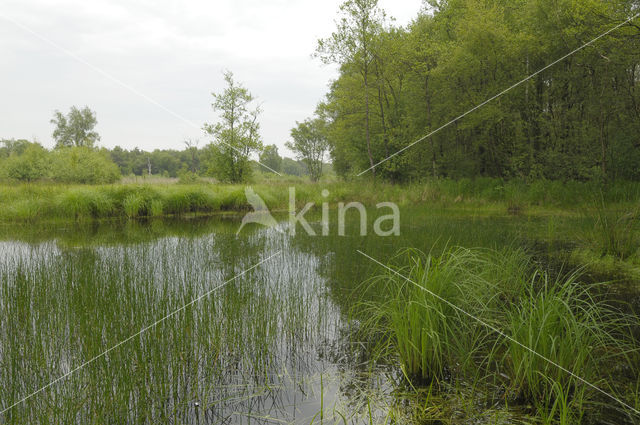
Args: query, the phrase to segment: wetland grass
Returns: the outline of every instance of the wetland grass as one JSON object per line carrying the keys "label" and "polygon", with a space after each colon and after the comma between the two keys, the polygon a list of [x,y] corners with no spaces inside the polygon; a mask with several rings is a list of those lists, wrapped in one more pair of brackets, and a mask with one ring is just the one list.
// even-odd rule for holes
{"label": "wetland grass", "polygon": [[385,336],[378,348],[378,356],[397,356],[409,381],[415,384],[470,382],[478,394],[492,387],[503,393],[502,402],[533,406],[535,414],[547,423],[582,423],[583,416],[596,417],[602,404],[608,404],[624,418],[631,418],[623,407],[541,357],[545,358],[622,400],[632,398],[627,394],[618,394],[616,382],[633,377],[617,375],[613,370],[633,370],[633,357],[637,357],[637,349],[631,333],[632,319],[593,294],[595,288],[581,283],[576,274],[552,279],[521,251],[453,248],[436,257],[412,250],[405,251],[390,262],[399,274],[408,278],[411,282],[389,271],[366,283],[389,296],[386,301],[374,301],[357,307],[366,311],[363,331]]}
{"label": "wetland grass", "polygon": [[[576,275],[552,279],[520,249],[490,248],[512,246],[532,232],[548,230],[546,219],[508,216],[502,205],[482,211],[448,208],[471,201],[451,202],[435,189],[417,185],[411,190],[360,185],[362,199],[376,200],[380,193],[404,199],[402,238],[358,237],[356,225],[349,225],[346,237],[313,238],[303,233],[287,238],[256,228],[236,237],[237,223],[229,216],[139,220],[141,215],[190,214],[195,210],[243,208],[243,187],[195,185],[140,188],[104,185],[107,202],[80,186],[65,208],[80,213],[76,223],[63,224],[61,233],[47,228],[47,223],[32,222],[21,234],[14,225],[3,226],[5,238],[28,241],[10,246],[0,261],[0,402],[10,403],[210,288],[210,284],[229,278],[268,251],[286,249],[282,262],[265,266],[137,340],[2,417],[5,423],[195,423],[195,402],[201,423],[264,421],[274,417],[290,423],[291,387],[303,388],[304,398],[317,400],[307,418],[324,411],[325,423],[409,423],[429,420],[462,425],[474,419],[479,423],[588,423],[614,402],[513,347],[511,343],[412,284],[386,274],[357,287],[363,276],[380,270],[354,256],[356,248],[388,258],[401,247],[414,246],[423,249],[404,251],[391,261],[399,272],[525,344],[532,340],[569,370],[589,368],[586,375],[606,391],[638,404],[637,378],[622,386],[627,376],[620,370],[639,370],[626,327],[627,319],[581,285]],[[92,211],[118,211],[130,196],[132,220],[92,222]],[[286,201],[286,188],[272,188],[261,194],[270,206]],[[345,185],[330,186],[331,202],[348,201],[354,191]],[[297,194],[300,201],[324,201],[317,186],[305,185]],[[575,226],[571,217],[562,216],[548,233],[569,233]],[[609,422],[623,424],[635,421],[618,410]],[[488,247],[483,249],[450,248],[451,244]],[[573,345],[563,336],[574,333],[580,336]],[[583,350],[575,360],[567,354],[572,349]],[[345,392],[343,406],[332,397]],[[434,209],[413,202],[434,202]],[[584,343],[597,347],[585,354]],[[348,314],[354,303],[365,302],[358,308]],[[538,324],[524,329],[525,320]],[[48,188],[55,200],[60,193]]]}
{"label": "wetland grass", "polygon": [[[507,214],[520,214],[530,210],[560,209],[573,210],[578,206],[588,204],[590,198],[585,195],[602,191],[604,202],[630,205],[640,200],[640,185],[636,183],[617,182],[603,189],[596,183],[538,181],[528,184],[523,181],[485,178],[455,180],[443,179],[427,180],[423,182],[401,185],[367,181],[350,182],[304,183],[271,182],[252,184],[255,190],[272,210],[283,210],[288,207],[288,186],[295,186],[297,203],[301,205],[311,202],[318,204],[357,201],[370,206],[380,202],[394,202],[401,206],[410,205],[436,205],[460,208],[472,207],[479,212],[486,211]],[[244,195],[245,185],[229,185],[209,183],[173,184],[156,182],[145,184],[133,183],[105,185],[69,185],[41,183],[9,185],[0,185],[0,202],[4,207],[0,213],[1,222],[73,219],[78,220],[112,218],[128,218],[193,214],[207,214],[220,211],[243,211],[249,208]],[[323,189],[330,191],[327,197],[320,195]]]}
{"label": "wetland grass", "polygon": [[[194,401],[199,403],[201,420],[206,414],[209,423],[231,417],[237,412],[256,412],[262,405],[266,410],[288,412],[286,398],[291,386],[304,384],[285,382],[285,370],[306,370],[309,361],[291,353],[303,353],[328,326],[317,287],[319,281],[301,273],[313,269],[310,256],[291,254],[276,265],[267,263],[104,356],[60,382],[0,415],[0,422],[15,424],[60,423],[195,423]],[[219,234],[214,237],[187,238],[173,237],[126,246],[59,249],[52,242],[31,246],[14,246],[0,262],[0,411],[5,409],[32,392],[175,310],[257,262],[264,252],[281,248],[283,241],[256,235],[240,242],[232,235]]]}

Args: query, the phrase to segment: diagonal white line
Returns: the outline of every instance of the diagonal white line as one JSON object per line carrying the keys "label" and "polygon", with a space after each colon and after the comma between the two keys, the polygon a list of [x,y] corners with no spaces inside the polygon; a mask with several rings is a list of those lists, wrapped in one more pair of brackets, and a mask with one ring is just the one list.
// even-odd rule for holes
{"label": "diagonal white line", "polygon": [[507,335],[502,331],[479,318],[467,312],[454,304],[408,278],[372,257],[357,249],[357,252],[410,283],[430,294],[437,299],[474,320],[512,342],[551,364],[588,386],[594,389],[640,416],[640,411],[632,407],[614,396],[594,385],[543,355],[538,353],[529,347],[523,344],[511,337]]}
{"label": "diagonal white line", "polygon": [[114,345],[103,352],[88,360],[61,376],[4,409],[0,411],[1,415],[47,389],[100,358],[147,331],[155,327],[167,319],[173,316],[227,285],[231,282],[240,277],[276,256],[280,254],[283,250],[280,250],[250,267],[214,288],[204,293],[181,307],[149,325],[132,335]]}
{"label": "diagonal white line", "polygon": [[[109,80],[121,86],[136,95],[140,97],[171,115],[189,125],[201,131],[202,128],[188,119],[163,105],[154,99],[102,69],[96,66],[69,50],[56,43],[48,38],[33,30],[27,26],[4,15],[0,14],[0,18],[4,19],[25,31],[31,34],[45,43],[64,53],[80,63],[90,68]],[[219,142],[240,153],[245,154],[241,150],[223,141]],[[280,173],[266,165],[256,161],[259,164],[275,174],[282,176]]]}
{"label": "diagonal white line", "polygon": [[602,38],[626,24],[639,16],[640,16],[640,12],[630,18],[612,28],[581,46],[518,82],[494,96],[490,98],[459,116],[401,149],[356,175],[360,176],[364,174],[415,145],[421,142],[444,129],[480,108],[498,98],[527,81],[555,65]]}

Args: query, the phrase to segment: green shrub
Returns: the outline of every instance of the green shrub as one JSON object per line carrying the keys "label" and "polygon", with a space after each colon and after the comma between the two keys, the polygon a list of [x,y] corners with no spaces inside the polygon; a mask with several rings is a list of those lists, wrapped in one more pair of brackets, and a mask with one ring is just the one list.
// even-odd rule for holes
{"label": "green shrub", "polygon": [[24,181],[29,182],[46,178],[49,174],[49,165],[48,160],[49,152],[38,144],[33,143],[28,145],[22,154],[14,154],[3,160],[0,166],[0,177],[6,178],[11,180]]}
{"label": "green shrub", "polygon": [[117,166],[110,158],[106,152],[97,151],[86,147],[74,147],[72,148],[62,148],[54,150],[51,154],[52,161],[51,170],[51,178],[55,181],[65,183],[98,184],[113,183],[117,181],[121,178],[120,172]]}

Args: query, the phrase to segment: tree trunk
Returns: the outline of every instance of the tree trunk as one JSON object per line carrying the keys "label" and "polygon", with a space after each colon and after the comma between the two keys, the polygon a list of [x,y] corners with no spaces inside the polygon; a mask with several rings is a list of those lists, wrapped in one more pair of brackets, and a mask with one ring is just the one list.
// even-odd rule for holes
{"label": "tree trunk", "polygon": [[382,97],[383,96],[382,91],[380,87],[378,87],[378,99],[380,110],[381,118],[381,122],[383,133],[383,140],[385,152],[385,156],[389,157],[388,136],[387,127],[386,122],[383,102]]}
{"label": "tree trunk", "polygon": [[369,121],[370,109],[369,102],[368,79],[368,67],[365,62],[364,75],[365,101],[365,117],[366,137],[367,151],[373,177],[375,180],[376,171],[374,167],[374,163],[372,155],[370,137],[370,125]]}

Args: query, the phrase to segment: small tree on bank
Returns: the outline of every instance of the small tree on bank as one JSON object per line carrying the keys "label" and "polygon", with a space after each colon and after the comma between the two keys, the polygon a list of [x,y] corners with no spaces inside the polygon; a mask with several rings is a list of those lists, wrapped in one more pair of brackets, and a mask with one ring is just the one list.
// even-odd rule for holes
{"label": "small tree on bank", "polygon": [[54,117],[50,122],[56,126],[53,133],[53,137],[56,143],[56,148],[65,147],[84,147],[93,148],[96,142],[100,140],[100,136],[94,129],[97,123],[96,114],[87,107],[80,109],[72,105],[69,113],[65,116],[59,111],[54,111]]}
{"label": "small tree on bank", "polygon": [[299,160],[306,164],[311,180],[315,182],[319,180],[322,175],[323,160],[328,149],[329,145],[325,133],[325,123],[321,118],[308,119],[301,123],[296,122],[297,126],[291,130],[292,142],[287,142],[286,146],[294,152]]}
{"label": "small tree on bank", "polygon": [[254,98],[248,90],[234,81],[232,72],[224,72],[224,78],[227,86],[222,93],[211,93],[215,100],[212,104],[213,109],[220,113],[220,121],[215,124],[205,124],[203,130],[214,138],[213,142],[209,145],[209,170],[214,176],[223,181],[234,182],[242,182],[250,176],[250,166],[249,157],[251,153],[260,151],[262,144],[259,133],[258,117],[261,111],[259,107],[249,108]]}

